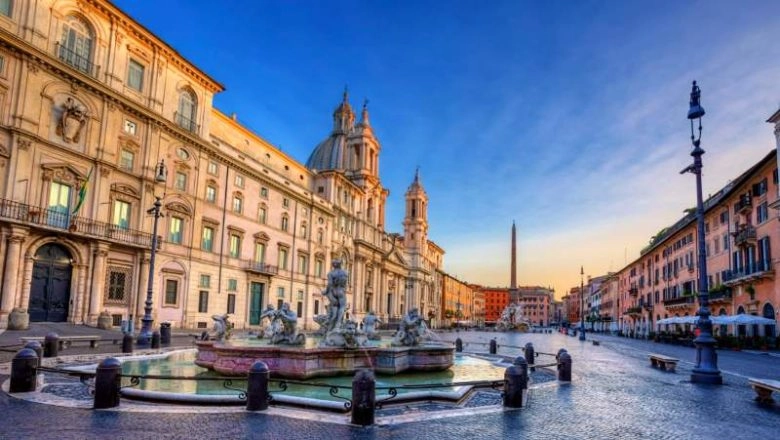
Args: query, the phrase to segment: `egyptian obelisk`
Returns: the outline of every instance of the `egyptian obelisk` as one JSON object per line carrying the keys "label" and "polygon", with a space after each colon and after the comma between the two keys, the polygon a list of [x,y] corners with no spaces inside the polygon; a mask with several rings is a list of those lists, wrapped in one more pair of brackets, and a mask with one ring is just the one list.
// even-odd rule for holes
{"label": "egyptian obelisk", "polygon": [[511,303],[519,304],[519,293],[517,288],[516,267],[517,262],[516,261],[516,228],[514,220],[512,225],[511,242],[511,266],[510,271],[511,275],[510,278],[509,301]]}

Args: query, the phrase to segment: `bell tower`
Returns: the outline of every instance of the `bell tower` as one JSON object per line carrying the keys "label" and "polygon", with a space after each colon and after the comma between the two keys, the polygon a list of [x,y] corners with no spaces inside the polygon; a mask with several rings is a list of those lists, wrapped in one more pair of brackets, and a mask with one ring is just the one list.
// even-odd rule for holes
{"label": "bell tower", "polygon": [[408,250],[413,251],[422,252],[428,239],[428,224],[427,213],[428,197],[420,182],[419,171],[419,167],[415,174],[414,180],[408,189],[405,196],[406,202],[406,211],[403,223],[404,227],[404,240],[405,246]]}

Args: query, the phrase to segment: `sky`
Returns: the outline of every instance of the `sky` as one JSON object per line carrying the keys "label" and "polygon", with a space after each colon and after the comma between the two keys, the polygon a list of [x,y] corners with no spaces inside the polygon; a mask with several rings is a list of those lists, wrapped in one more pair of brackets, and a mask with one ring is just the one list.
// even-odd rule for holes
{"label": "sky", "polygon": [[619,270],[635,259],[654,233],[680,219],[685,209],[695,206],[695,177],[678,173],[691,163],[690,126],[686,117],[692,80],[697,80],[702,90],[704,194],[713,194],[776,147],[772,127],[765,122],[780,104],[780,1],[670,1],[611,0],[485,1],[406,0],[338,1],[290,0],[282,1],[228,0],[217,4],[203,0],[114,0],[118,6],[227,88],[215,97],[215,105],[302,163],[331,130],[331,116],[347,84],[354,109],[368,99],[372,126],[381,144],[380,179],[390,191],[386,222],[389,232],[401,231],[405,194],[417,167],[429,199],[429,238],[445,249],[444,270],[464,281],[491,286],[509,286],[512,221],[518,229],[518,285],[553,286],[558,297],[580,283],[580,268],[593,277]]}

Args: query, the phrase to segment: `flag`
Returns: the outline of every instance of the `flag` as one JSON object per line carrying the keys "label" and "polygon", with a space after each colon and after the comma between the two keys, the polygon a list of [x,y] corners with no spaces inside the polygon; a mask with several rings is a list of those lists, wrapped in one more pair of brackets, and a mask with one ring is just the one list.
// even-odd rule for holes
{"label": "flag", "polygon": [[83,204],[86,198],[87,189],[87,185],[90,179],[92,173],[95,167],[92,167],[86,178],[82,183],[78,195],[78,200],[76,205],[72,212],[72,215],[76,215],[79,210]]}

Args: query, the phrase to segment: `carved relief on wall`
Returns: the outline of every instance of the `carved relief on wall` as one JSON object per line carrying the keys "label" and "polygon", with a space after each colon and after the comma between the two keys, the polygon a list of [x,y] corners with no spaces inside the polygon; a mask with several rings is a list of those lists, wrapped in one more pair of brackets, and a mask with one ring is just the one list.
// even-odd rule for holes
{"label": "carved relief on wall", "polygon": [[67,143],[78,143],[83,129],[87,122],[88,114],[87,109],[69,96],[66,101],[61,106],[61,114],[57,123],[56,134],[62,137],[63,141]]}
{"label": "carved relief on wall", "polygon": [[54,181],[77,187],[86,179],[86,175],[80,172],[71,166],[66,164],[45,164],[41,166],[43,170],[42,176],[44,181]]}

